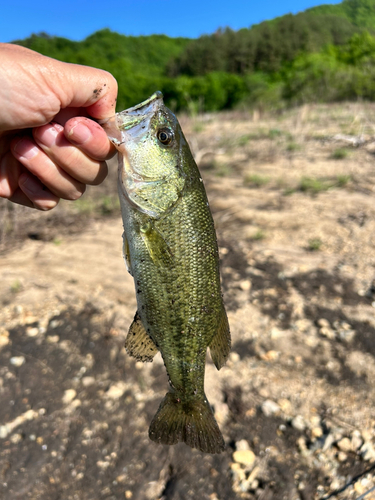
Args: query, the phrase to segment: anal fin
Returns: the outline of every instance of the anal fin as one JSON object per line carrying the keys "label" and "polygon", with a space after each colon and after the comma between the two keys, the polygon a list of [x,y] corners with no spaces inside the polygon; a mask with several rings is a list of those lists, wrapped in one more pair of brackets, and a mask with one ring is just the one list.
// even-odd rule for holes
{"label": "anal fin", "polygon": [[131,325],[128,334],[126,338],[125,345],[126,350],[129,355],[135,357],[138,361],[147,362],[151,362],[153,358],[158,351],[157,347],[146,331],[144,327],[138,312],[137,312]]}
{"label": "anal fin", "polygon": [[218,329],[209,346],[210,350],[211,357],[215,365],[218,370],[224,365],[228,357],[230,351],[231,345],[231,340],[228,319],[224,308],[223,306],[221,313]]}

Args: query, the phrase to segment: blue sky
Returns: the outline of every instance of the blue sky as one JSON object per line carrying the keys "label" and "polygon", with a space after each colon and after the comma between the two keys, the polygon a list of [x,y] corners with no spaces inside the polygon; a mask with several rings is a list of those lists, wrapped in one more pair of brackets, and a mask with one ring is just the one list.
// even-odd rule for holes
{"label": "blue sky", "polygon": [[245,27],[288,13],[296,13],[323,3],[335,4],[340,2],[335,0],[326,2],[314,0],[258,0],[254,1],[236,0],[189,0],[124,0],[120,1],[112,0],[105,2],[96,0],[88,1],[73,0],[55,1],[51,0],[45,1],[16,0],[2,2],[0,22],[0,42],[8,42],[26,37],[33,33],[43,32],[76,40],[81,40],[99,29],[106,28],[127,35],[146,35],[156,33],[172,36],[197,37],[202,34],[214,32],[217,28],[228,26],[234,29]]}

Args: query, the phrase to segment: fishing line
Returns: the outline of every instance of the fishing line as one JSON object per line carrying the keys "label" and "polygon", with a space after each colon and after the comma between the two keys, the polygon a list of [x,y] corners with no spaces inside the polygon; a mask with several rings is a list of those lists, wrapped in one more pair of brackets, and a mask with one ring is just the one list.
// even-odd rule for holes
{"label": "fishing line", "polygon": [[375,491],[375,486],[373,487],[369,490],[361,495],[361,496],[354,500],[360,500],[364,499],[367,495],[373,491]]}

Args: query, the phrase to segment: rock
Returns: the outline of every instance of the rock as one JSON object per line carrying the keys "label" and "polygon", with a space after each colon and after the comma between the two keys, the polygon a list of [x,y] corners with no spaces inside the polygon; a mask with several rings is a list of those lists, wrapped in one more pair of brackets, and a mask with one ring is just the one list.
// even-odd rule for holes
{"label": "rock", "polygon": [[73,389],[69,389],[65,391],[62,400],[63,404],[67,404],[71,403],[76,396],[77,392]]}
{"label": "rock", "polygon": [[291,411],[292,407],[291,403],[288,399],[284,398],[282,398],[277,401],[277,402],[279,406],[284,413],[288,413]]}
{"label": "rock", "polygon": [[321,318],[317,321],[318,325],[318,326],[323,327],[330,328],[331,326],[328,320],[324,318]]}
{"label": "rock", "polygon": [[348,437],[344,437],[339,441],[337,443],[338,448],[342,451],[347,452],[351,451],[352,449],[351,441]]}
{"label": "rock", "polygon": [[247,440],[243,439],[235,443],[236,449],[236,451],[246,451],[250,449],[249,445]]}
{"label": "rock", "polygon": [[251,466],[254,464],[256,457],[253,451],[249,450],[238,450],[233,453],[233,460],[238,464],[244,465],[247,467]]}
{"label": "rock", "polygon": [[244,291],[248,291],[250,290],[252,285],[251,284],[250,280],[242,280],[239,285],[242,290]]}
{"label": "rock", "polygon": [[262,403],[261,408],[261,409],[263,413],[266,417],[270,417],[280,412],[280,406],[275,402],[271,400],[267,399]]}
{"label": "rock", "polygon": [[16,356],[11,358],[10,359],[10,363],[14,366],[18,367],[22,366],[25,362],[25,357],[23,356]]}
{"label": "rock", "polygon": [[49,335],[46,337],[46,341],[49,343],[58,343],[60,339],[61,338],[57,335]]}
{"label": "rock", "polygon": [[374,461],[375,459],[375,450],[373,444],[370,442],[365,442],[360,449],[360,453],[362,456],[363,460],[368,461]]}
{"label": "rock", "polygon": [[237,352],[233,351],[229,353],[229,361],[233,363],[236,363],[240,361],[240,356]]}
{"label": "rock", "polygon": [[97,467],[99,467],[101,469],[105,470],[109,467],[110,463],[109,461],[102,461],[100,460],[96,462]]}
{"label": "rock", "polygon": [[304,431],[306,428],[306,423],[304,419],[301,415],[296,415],[298,416],[294,417],[291,423],[292,427],[300,431]]}
{"label": "rock", "polygon": [[39,333],[39,328],[37,327],[27,327],[26,330],[26,335],[30,337],[34,337],[38,335]]}
{"label": "rock", "polygon": [[105,395],[109,398],[112,399],[119,399],[123,395],[127,388],[127,385],[123,382],[119,381],[117,384],[113,384],[108,390]]}
{"label": "rock", "polygon": [[340,340],[349,343],[353,341],[356,335],[356,331],[354,330],[340,330],[338,333]]}
{"label": "rock", "polygon": [[336,336],[335,331],[328,327],[323,327],[319,329],[319,333],[327,338],[331,340],[335,339]]}
{"label": "rock", "polygon": [[18,443],[23,439],[22,434],[17,433],[13,434],[10,438],[10,440],[13,444],[17,444]]}
{"label": "rock", "polygon": [[33,410],[29,410],[24,413],[16,417],[14,420],[7,423],[3,425],[0,425],[0,439],[4,439],[17,427],[27,421],[28,421],[32,420],[38,416],[37,412]]}
{"label": "rock", "polygon": [[311,433],[312,437],[316,439],[317,438],[319,438],[323,436],[323,429],[319,426],[317,426],[312,428]]}
{"label": "rock", "polygon": [[262,360],[267,361],[274,361],[278,359],[280,354],[278,351],[272,350],[270,350],[260,356]]}
{"label": "rock", "polygon": [[91,376],[87,376],[82,378],[82,383],[84,387],[88,387],[94,384],[95,382],[95,378]]}
{"label": "rock", "polygon": [[361,434],[359,430],[354,430],[356,431],[353,431],[351,439],[351,444],[353,451],[355,451],[359,450],[363,443],[363,440]]}
{"label": "rock", "polygon": [[233,486],[236,491],[239,487],[240,483],[246,480],[246,476],[245,471],[241,466],[239,463],[232,463],[230,466],[231,469],[231,473],[233,481]]}
{"label": "rock", "polygon": [[1,349],[1,348],[9,344],[10,340],[9,339],[9,333],[8,331],[4,329],[0,329],[0,351]]}

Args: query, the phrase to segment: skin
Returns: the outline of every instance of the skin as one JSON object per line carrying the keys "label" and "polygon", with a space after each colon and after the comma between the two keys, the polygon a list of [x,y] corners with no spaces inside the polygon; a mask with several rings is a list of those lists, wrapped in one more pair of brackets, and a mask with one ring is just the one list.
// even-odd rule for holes
{"label": "skin", "polygon": [[60,199],[77,200],[84,192],[87,185],[96,185],[102,182],[107,174],[106,160],[115,155],[115,150],[101,126],[90,118],[100,120],[114,116],[117,92],[117,83],[113,76],[104,70],[57,61],[20,46],[0,43],[0,61],[1,65],[0,88],[0,196],[16,203],[41,210],[49,210],[55,207]]}

